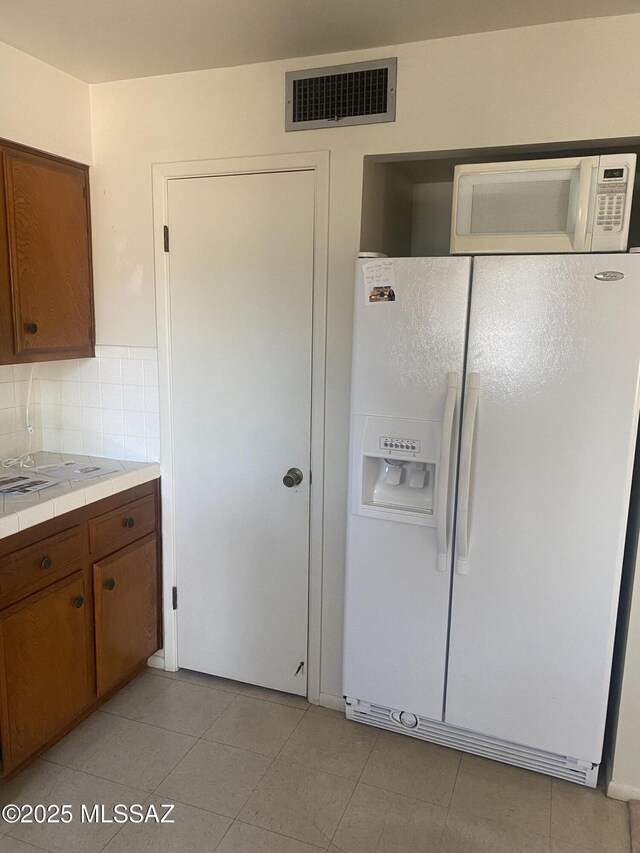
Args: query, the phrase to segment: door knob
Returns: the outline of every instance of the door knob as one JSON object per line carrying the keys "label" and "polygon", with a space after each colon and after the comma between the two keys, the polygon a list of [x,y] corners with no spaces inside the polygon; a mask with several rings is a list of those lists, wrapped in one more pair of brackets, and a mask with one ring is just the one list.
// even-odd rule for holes
{"label": "door knob", "polygon": [[28,334],[36,334],[38,331],[38,326],[35,322],[30,322],[26,324],[26,330]]}
{"label": "door knob", "polygon": [[110,591],[114,589],[116,585],[115,581],[113,578],[109,578],[106,582],[106,588]]}
{"label": "door knob", "polygon": [[300,469],[296,468],[290,468],[284,476],[283,479],[283,483],[287,488],[291,488],[300,484],[303,480],[303,475]]}

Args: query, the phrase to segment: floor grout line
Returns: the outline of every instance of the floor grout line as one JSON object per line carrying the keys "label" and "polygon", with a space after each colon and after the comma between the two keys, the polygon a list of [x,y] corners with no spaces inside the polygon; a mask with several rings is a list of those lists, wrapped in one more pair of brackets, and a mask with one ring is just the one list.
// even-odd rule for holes
{"label": "floor grout line", "polygon": [[334,843],[334,838],[347,811],[362,777],[380,738],[381,730],[378,730],[370,751],[357,778],[350,796],[342,812],[329,842],[328,849],[332,846],[337,846]]}
{"label": "floor grout line", "polygon": [[[234,817],[187,802],[167,795],[166,800],[195,809],[201,812],[214,815],[229,822],[215,849],[221,845],[235,823],[244,824],[269,833],[301,843],[309,844],[311,848],[328,851],[332,845],[336,846],[334,840],[357,791],[359,785],[363,784],[362,779],[371,763],[375,752],[384,734],[383,730],[376,727],[367,727],[375,731],[375,737],[372,741],[369,751],[360,771],[355,778],[328,771],[309,763],[282,754],[295,736],[300,726],[304,725],[308,715],[315,706],[308,702],[305,707],[300,708],[280,702],[276,702],[256,696],[248,695],[239,691],[233,692],[212,686],[205,688],[229,695],[230,700],[224,709],[217,713],[202,735],[195,735],[128,717],[100,708],[105,717],[114,717],[164,732],[191,738],[193,742],[184,754],[172,766],[152,790],[147,790],[128,783],[115,780],[40,755],[41,761],[63,768],[71,773],[81,773],[98,780],[123,787],[140,794],[141,802],[148,803],[154,798],[162,797],[158,790],[167,779],[201,742],[217,745],[265,759],[265,767],[259,774],[257,779]],[[323,848],[317,841],[304,841],[286,833],[239,817],[243,810],[254,795],[278,759],[285,761],[314,773],[318,773],[351,783],[353,787],[339,816],[333,833],[329,837],[315,821],[311,822],[321,834]],[[241,698],[265,702],[270,706],[282,708],[285,715],[285,709],[301,712],[298,720],[277,750],[273,755],[266,755],[248,748],[207,738],[207,733]],[[442,808],[445,813],[444,820],[436,849],[441,850],[445,840],[448,822],[452,814],[452,807],[457,787],[460,783],[464,760],[466,753],[455,750],[459,756],[448,803],[445,807],[442,802],[437,803],[414,795],[400,793],[377,784],[365,783],[372,788],[393,795]],[[515,826],[504,823],[493,815],[486,815],[485,819],[496,826],[506,830],[511,829],[521,831],[533,835],[546,842],[549,853],[554,842],[573,843],[551,835],[554,806],[555,781],[547,776],[549,784],[548,821],[548,833],[543,836],[521,828],[519,823]],[[100,849],[99,853],[105,850],[127,824],[122,824]],[[178,681],[195,686],[205,686],[184,680],[173,678],[164,678],[170,685]],[[597,853],[601,848],[591,848],[588,844],[583,847],[591,853]],[[475,817],[465,809],[462,813],[471,818]],[[32,845],[34,851],[47,849]],[[160,697],[156,696],[149,700],[148,705]],[[281,719],[280,715],[273,714],[277,720]],[[165,695],[163,690],[159,695]],[[335,712],[343,719],[339,712]],[[541,819],[544,814],[539,813]],[[7,837],[16,837],[8,834]]]}

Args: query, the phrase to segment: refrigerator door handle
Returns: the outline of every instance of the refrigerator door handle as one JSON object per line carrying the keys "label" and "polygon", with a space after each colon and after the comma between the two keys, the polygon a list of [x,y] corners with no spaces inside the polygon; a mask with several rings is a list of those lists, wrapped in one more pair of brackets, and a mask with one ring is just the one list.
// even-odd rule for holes
{"label": "refrigerator door handle", "polygon": [[443,572],[447,571],[447,557],[449,548],[448,535],[448,512],[449,492],[451,447],[453,436],[454,419],[459,381],[459,372],[448,372],[447,377],[447,390],[443,417],[438,474],[438,485],[436,509],[437,543],[438,547],[437,570]]}
{"label": "refrigerator door handle", "polygon": [[457,538],[456,573],[462,575],[468,574],[469,534],[469,512],[472,460],[474,434],[480,387],[480,373],[470,373],[467,380],[468,384],[467,396],[462,429],[460,459],[460,471],[457,524]]}

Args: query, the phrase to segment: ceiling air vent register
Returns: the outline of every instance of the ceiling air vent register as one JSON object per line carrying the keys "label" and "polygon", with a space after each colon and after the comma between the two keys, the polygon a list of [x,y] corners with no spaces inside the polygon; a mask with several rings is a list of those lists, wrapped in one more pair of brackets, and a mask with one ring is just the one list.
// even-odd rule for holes
{"label": "ceiling air vent register", "polygon": [[397,58],[389,58],[365,62],[291,72],[286,73],[286,116],[285,127],[287,131],[394,121],[395,117]]}

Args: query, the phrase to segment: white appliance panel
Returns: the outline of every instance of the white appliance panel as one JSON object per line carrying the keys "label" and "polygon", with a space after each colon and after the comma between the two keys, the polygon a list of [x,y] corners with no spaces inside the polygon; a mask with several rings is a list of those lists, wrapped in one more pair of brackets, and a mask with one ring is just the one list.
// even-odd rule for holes
{"label": "white appliance panel", "polygon": [[450,249],[453,254],[550,253],[626,251],[636,164],[636,154],[625,154],[460,165],[455,168],[454,179]]}
{"label": "white appliance panel", "polygon": [[[356,291],[353,371],[350,506],[348,521],[344,685],[344,694],[409,710],[440,720],[442,713],[450,584],[450,539],[459,411],[471,260],[464,258],[417,259],[393,259],[395,302],[369,303],[360,261]],[[399,485],[405,487],[397,506],[393,506],[393,466],[384,466],[385,457],[405,464]],[[442,446],[442,427],[448,400],[446,442],[451,441],[448,454]],[[389,475],[390,481],[372,483],[367,505],[367,472],[372,478]],[[431,522],[422,523],[429,505],[428,486],[432,486]],[[437,506],[443,506],[444,529],[438,522]],[[448,467],[448,478],[439,481],[439,469]],[[443,531],[449,542],[440,557]],[[425,466],[422,484],[417,463]],[[456,373],[460,380],[456,388],[450,377]]]}
{"label": "white appliance panel", "polygon": [[[632,255],[482,258],[474,261],[457,522],[457,536],[445,720],[449,724],[513,742],[598,763],[601,756],[638,412],[640,261]],[[478,399],[471,453],[464,439],[469,439],[474,395]],[[468,524],[465,520],[466,460],[470,461]],[[623,279],[600,281],[594,277],[604,271],[621,271]]]}

